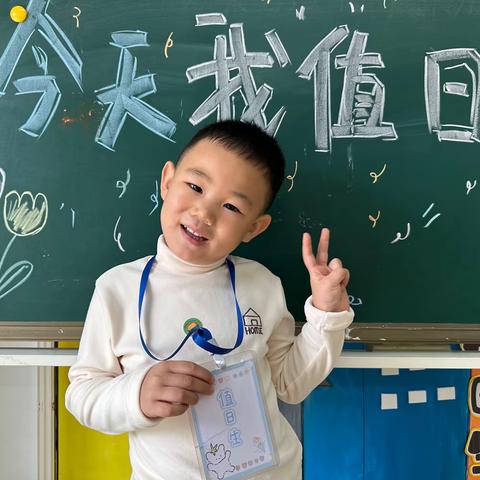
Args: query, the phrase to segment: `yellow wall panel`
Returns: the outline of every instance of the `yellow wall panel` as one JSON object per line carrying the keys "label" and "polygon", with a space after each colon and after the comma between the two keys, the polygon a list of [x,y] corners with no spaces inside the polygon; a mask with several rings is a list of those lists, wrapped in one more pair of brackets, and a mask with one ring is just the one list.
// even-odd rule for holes
{"label": "yellow wall panel", "polygon": [[[68,367],[60,367],[58,373],[58,480],[129,480],[131,471],[128,455],[128,435],[106,435],[82,426],[65,408],[65,392],[68,385]],[[59,348],[77,348],[79,343],[73,342],[62,342]]]}

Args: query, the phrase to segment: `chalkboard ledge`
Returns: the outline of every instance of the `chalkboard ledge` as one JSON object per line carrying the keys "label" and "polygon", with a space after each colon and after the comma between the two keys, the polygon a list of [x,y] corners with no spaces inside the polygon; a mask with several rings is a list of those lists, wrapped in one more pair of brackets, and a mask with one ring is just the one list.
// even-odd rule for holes
{"label": "chalkboard ledge", "polygon": [[471,323],[467,324],[445,323],[446,324],[432,323],[354,323],[346,330],[345,340],[349,343],[355,343],[381,345],[405,344],[410,345],[461,344],[480,344],[480,324]]}
{"label": "chalkboard ledge", "polygon": [[[480,324],[470,323],[466,324],[410,323],[354,323],[346,331],[345,340],[349,343],[357,343],[371,345],[382,345],[407,344],[407,350],[409,345],[468,344],[475,345],[480,344]],[[13,341],[80,341],[84,322],[30,322],[0,321],[0,340]],[[296,322],[296,335],[300,332],[304,322]]]}
{"label": "chalkboard ledge", "polygon": [[0,340],[13,341],[79,341],[83,328],[83,322],[28,322],[0,321]]}
{"label": "chalkboard ledge", "polygon": [[[480,352],[445,351],[417,352],[383,352],[355,350],[351,351],[343,351],[334,368],[398,368],[465,369],[480,368]],[[78,351],[74,349],[28,348],[0,348],[0,366],[27,366],[48,367],[71,366],[75,362]]]}

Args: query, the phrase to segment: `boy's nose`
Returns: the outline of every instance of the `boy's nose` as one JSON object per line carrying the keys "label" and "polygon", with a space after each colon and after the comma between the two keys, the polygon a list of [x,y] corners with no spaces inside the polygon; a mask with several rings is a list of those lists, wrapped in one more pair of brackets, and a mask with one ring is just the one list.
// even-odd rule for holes
{"label": "boy's nose", "polygon": [[198,205],[192,209],[192,215],[198,219],[204,224],[208,226],[212,226],[214,222],[214,216],[210,209],[204,206]]}

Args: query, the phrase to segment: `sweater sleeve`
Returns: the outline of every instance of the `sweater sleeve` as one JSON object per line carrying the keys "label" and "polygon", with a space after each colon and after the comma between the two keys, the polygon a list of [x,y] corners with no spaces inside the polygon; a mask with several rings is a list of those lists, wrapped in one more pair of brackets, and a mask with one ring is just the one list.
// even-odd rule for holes
{"label": "sweater sleeve", "polygon": [[82,334],[77,360],[69,371],[70,384],[67,389],[65,400],[66,407],[77,419],[81,424],[96,430],[110,434],[117,434],[158,425],[159,420],[152,420],[144,416],[140,408],[139,395],[143,379],[150,366],[126,374],[122,372],[120,364],[112,349],[110,318],[97,286],[92,298]]}
{"label": "sweater sleeve", "polygon": [[306,321],[299,335],[295,337],[295,322],[286,305],[284,291],[279,279],[278,286],[281,303],[281,318],[274,330],[268,342],[268,351],[267,358],[271,368],[272,380],[276,388],[278,397],[286,403],[298,403],[304,400],[307,395],[326,378],[333,368],[336,360],[342,351],[345,330],[353,320],[354,314],[351,308],[347,311],[339,312],[325,312],[314,307],[310,296],[305,303],[305,309]]}

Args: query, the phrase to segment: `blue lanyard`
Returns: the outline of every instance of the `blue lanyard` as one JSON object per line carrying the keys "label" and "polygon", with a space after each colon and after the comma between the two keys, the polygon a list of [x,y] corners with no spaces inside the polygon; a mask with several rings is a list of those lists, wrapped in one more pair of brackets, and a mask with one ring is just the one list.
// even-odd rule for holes
{"label": "blue lanyard", "polygon": [[177,354],[183,346],[190,336],[193,341],[201,348],[213,354],[218,354],[222,355],[231,352],[241,344],[243,340],[243,324],[241,311],[237,300],[235,284],[235,268],[233,262],[227,258],[226,262],[229,272],[232,289],[234,295],[237,318],[237,338],[235,344],[232,348],[222,348],[210,342],[213,337],[210,331],[206,328],[197,325],[188,332],[185,337],[175,351],[168,357],[161,359],[157,357],[150,351],[142,334],[141,325],[141,315],[143,302],[148,282],[150,271],[155,261],[155,256],[152,256],[145,266],[141,276],[139,292],[138,307],[139,328],[140,340],[145,351],[153,360],[160,361],[169,360]]}

